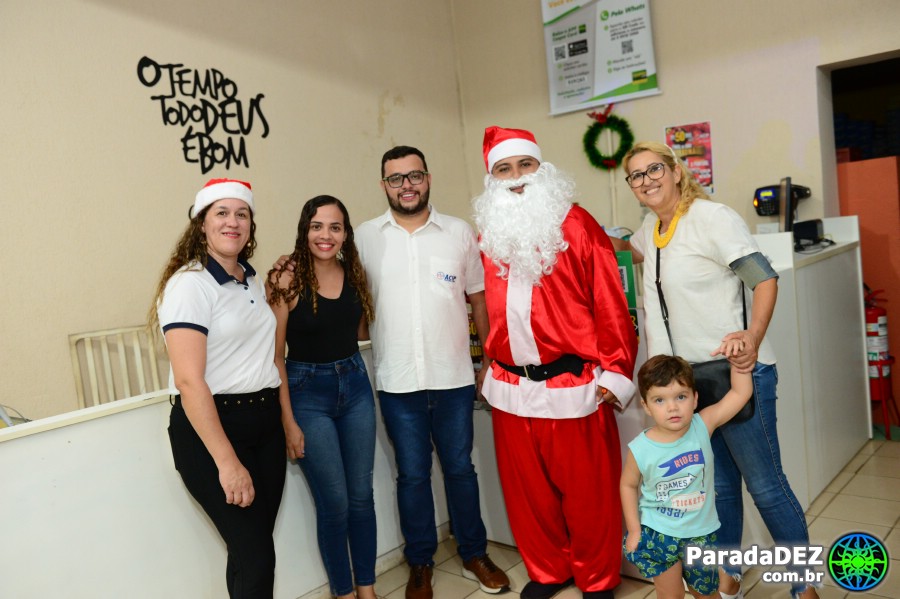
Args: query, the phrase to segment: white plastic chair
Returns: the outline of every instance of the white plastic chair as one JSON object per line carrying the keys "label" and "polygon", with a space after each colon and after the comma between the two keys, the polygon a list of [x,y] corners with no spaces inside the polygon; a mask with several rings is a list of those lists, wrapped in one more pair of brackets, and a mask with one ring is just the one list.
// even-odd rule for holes
{"label": "white plastic chair", "polygon": [[79,409],[167,388],[168,362],[164,352],[158,351],[145,326],[132,326],[68,335]]}

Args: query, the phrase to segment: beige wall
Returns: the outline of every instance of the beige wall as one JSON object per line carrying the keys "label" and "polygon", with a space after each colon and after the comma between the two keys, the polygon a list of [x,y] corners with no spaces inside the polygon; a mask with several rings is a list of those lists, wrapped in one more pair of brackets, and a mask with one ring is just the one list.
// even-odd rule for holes
{"label": "beige wall", "polygon": [[[253,262],[261,271],[292,248],[301,203],[322,192],[345,199],[356,224],[383,211],[387,206],[378,184],[381,154],[398,142],[422,147],[435,174],[433,200],[448,211],[466,215],[465,200],[452,204],[444,198],[466,198],[469,185],[457,175],[464,172],[459,104],[449,3],[406,0],[353,3],[265,0],[255,2],[169,1],[4,0],[0,7],[0,129],[3,141],[0,151],[7,254],[3,261],[2,362],[0,401],[36,418],[75,409],[76,401],[67,344],[67,334],[141,323],[145,317],[162,265],[186,222],[186,211],[200,185],[213,174],[250,179],[257,195],[259,248]],[[193,69],[217,68],[239,85],[238,96],[246,101],[259,93],[271,131],[265,140],[256,125],[246,139],[250,168],[216,169],[207,175],[181,157],[182,128],[164,126],[152,91],[137,81],[137,63],[145,55],[158,61],[182,63]]]}
{"label": "beige wall", "polygon": [[[434,176],[432,200],[444,211],[464,217],[482,182],[481,137],[484,126],[495,124],[534,129],[546,158],[576,175],[584,204],[601,222],[636,227],[641,213],[617,171],[613,176],[590,167],[580,145],[589,121],[582,112],[549,118],[540,5],[537,0],[473,0],[357,2],[186,2],[166,1],[6,0],[0,6],[0,130],[3,136],[0,163],[10,255],[4,261],[0,401],[36,418],[75,409],[75,394],[65,337],[70,333],[140,323],[144,318],[161,265],[185,222],[185,213],[197,188],[212,174],[251,179],[257,196],[260,245],[253,263],[261,270],[292,246],[299,207],[311,196],[328,192],[347,201],[356,224],[386,208],[377,183],[380,154],[398,142],[423,148]],[[754,188],[788,175],[813,189],[813,197],[801,206],[801,219],[837,213],[828,79],[817,68],[898,50],[896,23],[900,21],[900,4],[896,0],[688,1],[653,1],[652,13],[661,95],[616,105],[615,113],[630,122],[637,138],[659,139],[665,125],[708,120],[712,122],[716,199],[733,206],[753,224],[760,221],[749,206]],[[205,176],[181,157],[181,128],[163,126],[157,106],[136,76],[137,61],[144,56],[197,69],[216,68],[236,82],[243,101],[263,92],[262,108],[272,131],[263,140],[256,125],[246,139],[250,168],[217,169]]]}
{"label": "beige wall", "polygon": [[[616,104],[613,112],[629,122],[637,139],[662,140],[664,126],[711,121],[716,200],[733,206],[752,226],[770,220],[757,217],[750,204],[755,189],[788,176],[812,189],[813,196],[800,205],[800,219],[838,214],[828,78],[818,79],[818,67],[887,52],[900,53],[896,27],[900,19],[900,4],[894,0],[764,0],[747,3],[734,0],[651,0],[651,12],[661,95]],[[573,173],[580,186],[583,204],[604,224],[612,222],[634,229],[640,223],[640,209],[623,179],[621,168],[612,175],[591,167],[582,148],[582,138],[591,122],[584,111],[556,117],[548,117],[549,107],[540,2],[459,0],[454,2],[466,134],[467,166],[476,189],[483,173],[483,163],[476,161],[484,127],[493,124],[534,130],[545,159]]]}

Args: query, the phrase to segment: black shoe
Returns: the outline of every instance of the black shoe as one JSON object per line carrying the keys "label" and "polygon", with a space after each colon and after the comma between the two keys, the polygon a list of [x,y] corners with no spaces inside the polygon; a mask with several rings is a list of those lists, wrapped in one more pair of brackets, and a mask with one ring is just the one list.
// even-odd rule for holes
{"label": "black shoe", "polygon": [[542,583],[530,581],[525,585],[520,594],[520,599],[550,599],[555,595],[564,589],[574,584],[574,578],[572,578],[560,583]]}
{"label": "black shoe", "polygon": [[600,591],[594,591],[582,592],[583,599],[614,599],[613,591],[609,590],[602,590]]}

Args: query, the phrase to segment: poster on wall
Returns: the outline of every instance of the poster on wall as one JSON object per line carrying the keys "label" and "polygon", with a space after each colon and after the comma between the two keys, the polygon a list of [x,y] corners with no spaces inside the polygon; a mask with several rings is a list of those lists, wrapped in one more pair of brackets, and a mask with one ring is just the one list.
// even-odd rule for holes
{"label": "poster on wall", "polygon": [[661,93],[658,87],[651,28],[649,0],[542,0],[542,12],[547,60],[551,116]]}
{"label": "poster on wall", "polygon": [[685,163],[708,194],[712,194],[714,189],[712,161],[711,128],[709,121],[691,124],[666,127],[664,140]]}

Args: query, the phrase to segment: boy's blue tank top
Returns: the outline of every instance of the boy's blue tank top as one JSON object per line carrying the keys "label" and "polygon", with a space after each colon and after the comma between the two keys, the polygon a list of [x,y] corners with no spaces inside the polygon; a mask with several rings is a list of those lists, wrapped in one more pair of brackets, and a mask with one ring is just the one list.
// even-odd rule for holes
{"label": "boy's blue tank top", "polygon": [[645,431],[628,444],[642,475],[639,503],[641,524],[667,535],[679,538],[688,538],[706,535],[716,531],[720,525],[715,508],[714,473],[714,459],[707,428],[699,414],[694,414],[689,429],[685,435],[673,443],[659,443],[648,438]]}

